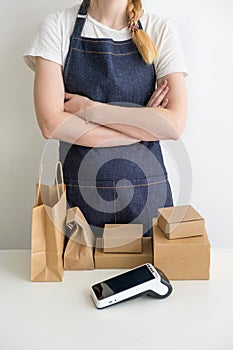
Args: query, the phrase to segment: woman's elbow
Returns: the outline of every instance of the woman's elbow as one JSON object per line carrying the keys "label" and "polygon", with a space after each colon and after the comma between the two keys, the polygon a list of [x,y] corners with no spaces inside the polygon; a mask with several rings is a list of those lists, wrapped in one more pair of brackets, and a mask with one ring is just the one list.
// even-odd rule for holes
{"label": "woman's elbow", "polygon": [[179,116],[173,124],[173,128],[172,137],[173,140],[179,140],[181,137],[183,133],[185,127],[186,119],[187,118],[186,115],[182,115],[184,116]]}
{"label": "woman's elbow", "polygon": [[53,139],[55,128],[56,130],[56,126],[51,121],[51,120],[44,119],[42,120],[38,118],[38,124],[41,131],[42,136],[46,139]]}
{"label": "woman's elbow", "polygon": [[47,128],[45,129],[46,128],[41,128],[41,132],[42,136],[46,139],[52,139],[52,133]]}
{"label": "woman's elbow", "polygon": [[178,140],[180,139],[183,132],[184,127],[182,127],[184,126],[177,123],[178,124],[174,125],[174,131],[172,137],[173,135],[172,139],[174,140]]}

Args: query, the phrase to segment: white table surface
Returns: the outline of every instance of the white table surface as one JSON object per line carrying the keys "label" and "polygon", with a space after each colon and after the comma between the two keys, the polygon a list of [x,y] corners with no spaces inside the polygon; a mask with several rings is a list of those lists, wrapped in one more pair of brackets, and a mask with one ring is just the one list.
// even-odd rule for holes
{"label": "white table surface", "polygon": [[141,349],[145,350],[154,349],[200,350],[204,349],[219,350],[233,349],[233,250],[227,249],[216,249],[211,252],[211,281],[172,281],[174,291],[171,296],[163,300],[153,299],[145,296],[125,302],[100,310],[96,309],[90,296],[89,287],[93,284],[124,270],[65,271],[63,282],[59,283],[33,283],[29,282],[30,266],[30,251],[24,250],[0,251],[0,350],[31,350],[106,349],[110,350]]}

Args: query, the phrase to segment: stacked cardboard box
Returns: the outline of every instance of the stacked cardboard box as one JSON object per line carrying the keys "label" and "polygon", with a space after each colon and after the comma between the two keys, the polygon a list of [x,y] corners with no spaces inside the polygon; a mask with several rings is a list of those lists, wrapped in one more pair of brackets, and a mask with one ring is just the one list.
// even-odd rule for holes
{"label": "stacked cardboard box", "polygon": [[154,219],[153,224],[153,245],[154,265],[163,271],[169,279],[176,280],[180,280],[209,279],[210,257],[210,245],[203,218],[192,206],[181,206],[179,207],[162,208],[158,210],[158,219]]}
{"label": "stacked cardboard box", "polygon": [[103,247],[104,253],[142,253],[142,242],[143,228],[141,224],[105,224],[103,236]]}
{"label": "stacked cardboard box", "polygon": [[152,238],[142,238],[142,225],[136,224],[106,224],[104,229],[103,238],[98,238],[96,243],[95,256],[95,269],[114,268],[132,268],[145,263],[153,263],[152,252]]}
{"label": "stacked cardboard box", "polygon": [[205,223],[204,218],[190,205],[185,206],[180,206],[170,207],[158,209],[158,225],[168,239],[173,239],[189,237],[203,235],[205,228]]}

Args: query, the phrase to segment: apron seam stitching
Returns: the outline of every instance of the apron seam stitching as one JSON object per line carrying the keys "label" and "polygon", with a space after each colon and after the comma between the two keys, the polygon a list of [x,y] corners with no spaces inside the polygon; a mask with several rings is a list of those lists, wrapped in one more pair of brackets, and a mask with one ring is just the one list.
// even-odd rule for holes
{"label": "apron seam stitching", "polygon": [[107,54],[115,56],[126,56],[131,55],[135,53],[139,53],[138,52],[137,50],[122,54],[118,54],[111,52],[103,52],[91,51],[83,50],[72,47],[71,48],[71,53],[73,49],[74,50],[84,53],[89,54],[98,54],[102,55]]}
{"label": "apron seam stitching", "polygon": [[71,49],[69,51],[69,55],[67,59],[67,63],[65,65],[64,74],[65,82],[67,79],[69,65],[70,60],[72,52],[72,46]]}
{"label": "apron seam stitching", "polygon": [[[149,186],[151,185],[163,183],[168,181],[168,179],[166,179],[161,181],[155,182],[153,182],[145,184],[128,185],[122,186],[117,186],[117,188],[129,188],[136,187]],[[73,187],[77,187],[94,188],[101,188],[112,189],[116,189],[116,186],[103,186],[87,185],[68,184],[65,185],[68,186]]]}
{"label": "apron seam stitching", "polygon": [[116,191],[115,187],[116,189],[115,182],[114,180],[113,196],[115,198],[113,199],[114,211],[114,221],[116,225]]}

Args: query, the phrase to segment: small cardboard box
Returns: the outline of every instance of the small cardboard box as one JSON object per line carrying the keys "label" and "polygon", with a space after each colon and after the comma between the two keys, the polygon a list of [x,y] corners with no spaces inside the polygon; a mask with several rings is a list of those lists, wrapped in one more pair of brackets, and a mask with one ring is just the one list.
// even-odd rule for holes
{"label": "small cardboard box", "polygon": [[158,209],[158,225],[162,231],[168,239],[174,239],[188,237],[198,236],[202,235],[205,231],[205,221],[203,217],[190,205],[184,205],[186,206],[167,207]]}
{"label": "small cardboard box", "polygon": [[105,224],[103,236],[103,240],[104,248],[103,246],[104,253],[142,253],[142,246],[143,226],[140,224]]}
{"label": "small cardboard box", "polygon": [[168,240],[161,231],[157,224],[157,220],[153,219],[153,245],[154,265],[163,271],[168,278],[172,280],[209,280],[210,258],[210,243],[206,232],[201,236],[177,239],[178,240]]}
{"label": "small cardboard box", "polygon": [[101,238],[97,238],[97,247],[95,250],[95,269],[111,269],[132,268],[145,263],[153,263],[152,250],[152,238],[145,237],[142,244],[143,246],[143,250],[141,254],[135,253],[136,254],[128,253],[104,253],[101,247],[103,242]]}

